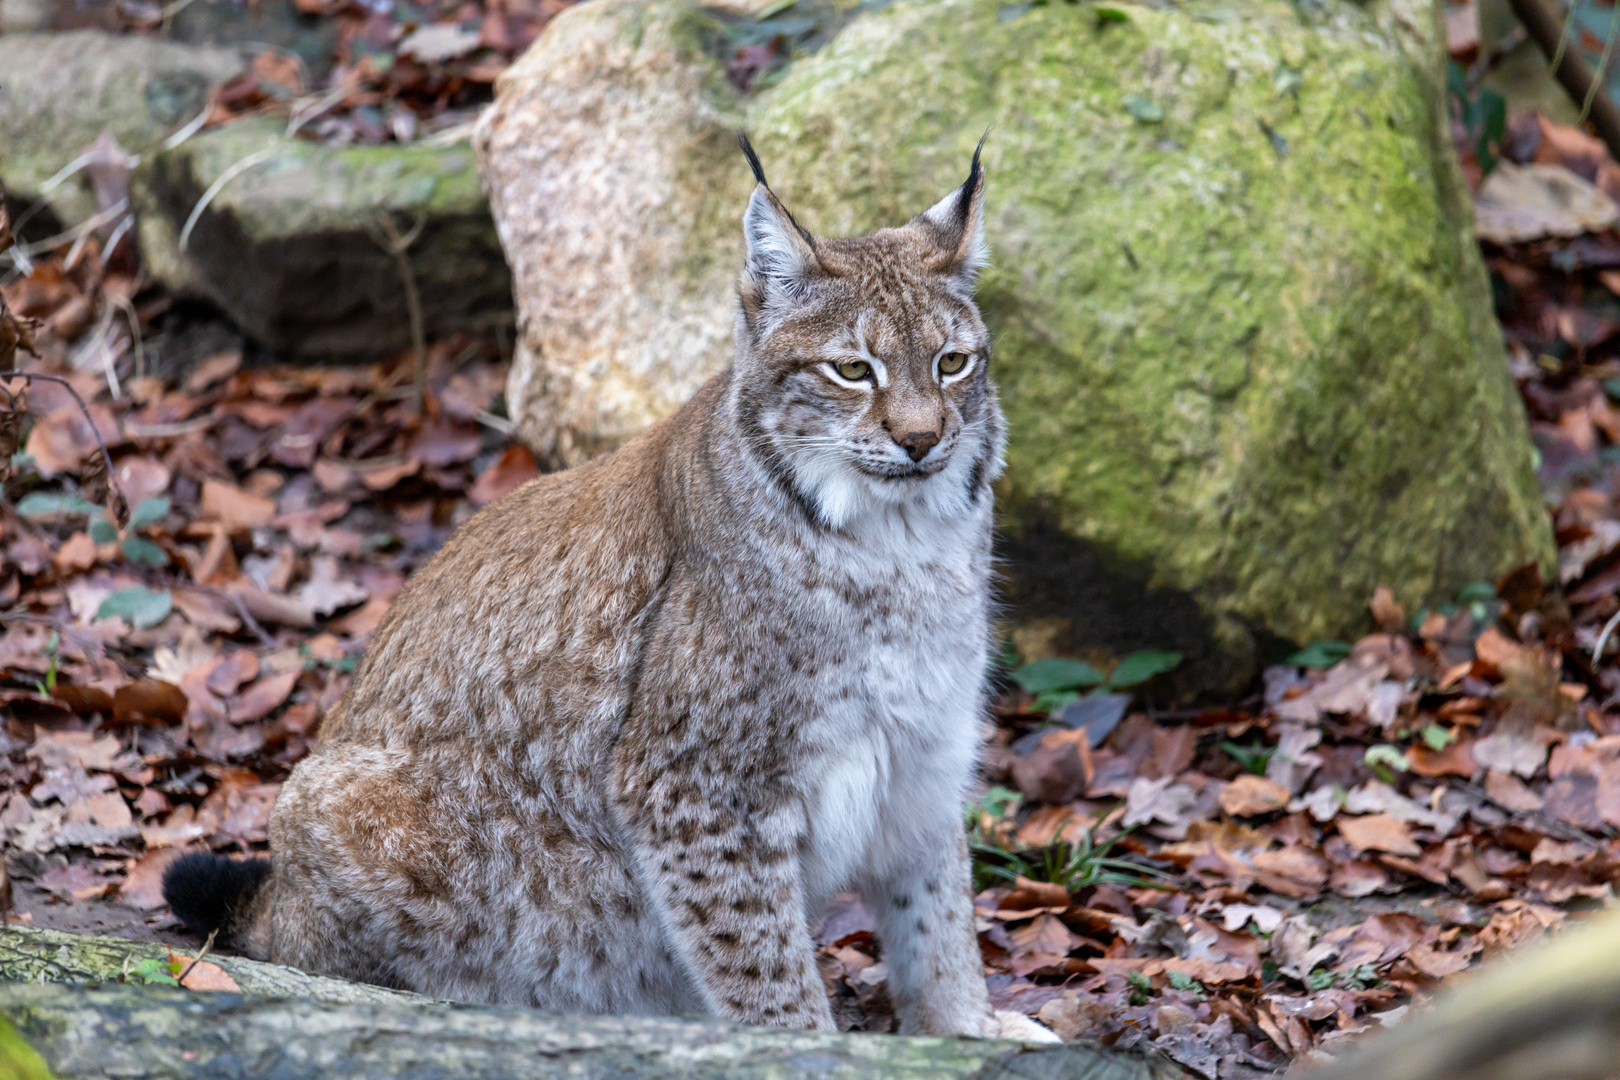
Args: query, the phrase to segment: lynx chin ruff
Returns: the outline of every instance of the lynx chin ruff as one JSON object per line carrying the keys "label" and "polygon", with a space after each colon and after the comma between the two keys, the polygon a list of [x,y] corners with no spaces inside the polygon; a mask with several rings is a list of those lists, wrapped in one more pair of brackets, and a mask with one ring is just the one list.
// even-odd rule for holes
{"label": "lynx chin ruff", "polygon": [[991,1011],[973,924],[961,811],[980,739],[990,615],[992,481],[1002,468],[1003,422],[988,371],[990,339],[971,295],[983,259],[983,172],[976,152],[967,182],[908,224],[852,240],[811,236],[776,198],[744,140],[758,182],[742,218],[746,242],[732,365],[678,412],[610,455],[527,484],[467,522],[399,595],[312,754],[291,773],[273,813],[269,866],[191,854],[172,865],[163,886],[174,912],[199,930],[215,929],[248,954],[320,973],[445,997],[593,1013],[709,1014],[757,1024],[829,1029],[834,1025],[808,928],[835,892],[858,889],[878,920],[892,997],[905,1032],[1054,1038],[1025,1017]]}

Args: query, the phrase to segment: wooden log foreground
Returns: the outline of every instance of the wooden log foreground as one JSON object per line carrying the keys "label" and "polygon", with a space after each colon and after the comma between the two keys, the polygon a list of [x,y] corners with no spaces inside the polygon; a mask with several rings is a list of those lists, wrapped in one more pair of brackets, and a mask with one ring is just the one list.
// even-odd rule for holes
{"label": "wooden log foreground", "polygon": [[216,958],[243,993],[209,993],[142,984],[131,973],[143,959],[167,960],[165,946],[7,926],[0,937],[0,1080],[33,1080],[116,1077],[120,1080],[218,1080],[330,1078],[337,1080],[528,1080],[532,1078],[720,1080],[1168,1080],[1184,1075],[1171,1064],[1086,1044],[1047,1045],[981,1040],[793,1032],[707,1020],[559,1016],[521,1008],[461,1005],[308,975],[291,969],[235,958]]}

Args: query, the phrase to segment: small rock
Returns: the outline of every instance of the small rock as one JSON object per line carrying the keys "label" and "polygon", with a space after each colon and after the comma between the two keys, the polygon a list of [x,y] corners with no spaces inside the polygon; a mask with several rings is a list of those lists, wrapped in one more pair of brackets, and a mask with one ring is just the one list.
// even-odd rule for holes
{"label": "small rock", "polygon": [[[423,228],[407,252],[429,338],[510,322],[511,282],[478,180],[472,149],[465,145],[431,146],[330,147],[286,137],[278,122],[249,118],[206,133],[141,162],[132,181],[132,198],[141,212],[140,237],[149,272],[175,290],[208,298],[224,310],[247,334],[290,360],[361,359],[387,356],[410,345],[409,310],[399,265],[387,251],[381,218],[387,214],[399,234],[409,234],[420,220]],[[239,169],[199,214],[184,251],[178,243],[186,223],[209,187],[232,169]]]}
{"label": "small rock", "polygon": [[[42,194],[43,185],[92,146],[104,131],[128,154],[148,153],[202,112],[210,87],[237,75],[245,66],[236,49],[186,45],[138,36],[116,36],[88,30],[54,34],[28,33],[0,35],[0,181],[14,198],[33,199]],[[68,225],[88,217],[96,208],[87,177],[81,175],[58,185],[49,195],[54,213]]]}

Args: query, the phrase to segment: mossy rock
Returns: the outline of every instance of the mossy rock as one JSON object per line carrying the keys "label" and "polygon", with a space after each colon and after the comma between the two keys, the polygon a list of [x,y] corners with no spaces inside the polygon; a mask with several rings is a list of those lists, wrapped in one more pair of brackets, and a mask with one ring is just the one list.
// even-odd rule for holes
{"label": "mossy rock", "polygon": [[[978,293],[996,337],[995,370],[1012,430],[1001,496],[1013,599],[1022,619],[1061,620],[1060,651],[1178,648],[1192,655],[1185,688],[1233,688],[1287,643],[1353,636],[1370,626],[1364,603],[1381,583],[1413,610],[1532,560],[1551,567],[1552,539],[1472,228],[1471,207],[1447,136],[1437,12],[1428,4],[1206,0],[1169,7],[972,0],[900,0],[861,14],[822,49],[750,99],[737,96],[719,75],[725,24],[714,14],[675,0],[602,0],[564,13],[506,79],[479,142],[498,221],[547,212],[505,161],[501,131],[525,125],[545,138],[548,120],[525,109],[576,79],[566,47],[589,40],[606,61],[593,75],[608,97],[635,81],[694,88],[660,145],[655,123],[641,115],[632,140],[608,124],[592,136],[603,150],[580,167],[611,174],[616,153],[663,155],[670,207],[648,230],[664,313],[706,297],[722,319],[740,249],[737,222],[750,182],[726,129],[746,124],[779,194],[814,232],[849,235],[904,221],[961,181],[974,145],[987,130],[989,269]],[[726,348],[642,357],[637,341],[597,342],[572,370],[566,295],[527,292],[517,275],[522,325],[547,332],[545,378],[514,370],[530,433],[555,419],[538,387],[615,384],[576,445],[611,443],[636,422],[634,409],[727,362]],[[571,227],[590,230],[589,206],[573,204]],[[623,294],[643,297],[632,265]]]}
{"label": "mossy rock", "polygon": [[[385,355],[410,345],[407,294],[397,261],[385,250],[384,215],[401,235],[422,227],[407,251],[429,336],[510,322],[510,279],[478,180],[472,149],[464,144],[334,148],[288,137],[281,122],[249,118],[202,134],[142,162],[135,172],[131,194],[139,211],[143,257],[154,276],[178,291],[200,294],[217,304],[251,336],[289,359],[361,359]],[[206,192],[224,182],[203,206],[182,251],[178,241]]]}
{"label": "mossy rock", "polygon": [[[0,35],[0,180],[13,198],[31,200],[42,196],[44,185],[91,147],[103,131],[111,135],[127,155],[150,152],[202,112],[210,87],[239,73],[246,65],[234,48],[186,45],[136,36],[116,36],[87,30],[62,33],[21,33]],[[83,174],[52,187],[48,198],[58,218],[71,225],[95,212],[95,199]]]}

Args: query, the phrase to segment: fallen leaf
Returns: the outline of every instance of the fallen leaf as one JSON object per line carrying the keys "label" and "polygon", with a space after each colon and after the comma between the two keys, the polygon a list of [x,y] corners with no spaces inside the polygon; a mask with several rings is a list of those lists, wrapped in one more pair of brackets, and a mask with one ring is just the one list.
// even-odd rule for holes
{"label": "fallen leaf", "polygon": [[1171,839],[1178,839],[1184,836],[1193,819],[1198,796],[1190,787],[1174,782],[1172,776],[1154,780],[1138,777],[1130,786],[1122,824],[1126,827],[1148,823],[1156,823],[1154,830]]}
{"label": "fallen leaf", "polygon": [[87,570],[95,565],[98,553],[97,546],[87,533],[77,533],[65,541],[52,559],[59,572],[66,573]]}
{"label": "fallen leaf", "polygon": [[118,900],[126,906],[145,911],[157,910],[166,906],[161,890],[162,875],[167,866],[182,853],[177,848],[163,848],[151,851],[134,862],[118,891]]}
{"label": "fallen leaf", "polygon": [[1015,760],[1012,769],[1014,781],[1025,796],[1033,801],[1056,805],[1069,802],[1085,791],[1094,776],[1095,770],[1090,743],[1084,731],[1063,729],[1047,733],[1029,754]]}
{"label": "fallen leaf", "polygon": [[1480,238],[1501,244],[1519,243],[1551,237],[1570,237],[1611,227],[1620,215],[1613,201],[1597,187],[1559,165],[1536,164],[1520,165],[1503,159],[1486,179],[1475,197],[1475,232]]}
{"label": "fallen leaf", "polygon": [[219,521],[228,532],[238,533],[270,525],[276,514],[276,506],[273,500],[254,495],[240,488],[215,480],[205,480],[202,487],[201,509],[204,516]]}
{"label": "fallen leaf", "polygon": [[1415,856],[1421,854],[1421,849],[1411,837],[1406,824],[1387,814],[1372,814],[1359,817],[1342,814],[1335,822],[1340,835],[1358,851],[1376,850],[1399,855]]}
{"label": "fallen leaf", "polygon": [[123,686],[114,692],[112,700],[114,722],[121,725],[158,725],[177,724],[186,716],[187,698],[178,686],[162,680],[147,678]]}
{"label": "fallen leaf", "polygon": [[281,706],[290,694],[300,675],[297,670],[280,675],[273,675],[259,680],[242,693],[229,699],[226,704],[230,721],[239,726],[262,718]]}
{"label": "fallen leaf", "polygon": [[241,988],[232,977],[217,965],[205,960],[196,959],[170,951],[169,956],[170,965],[178,965],[180,985],[189,990],[240,993]]}
{"label": "fallen leaf", "polygon": [[357,582],[340,576],[337,560],[331,556],[321,555],[312,559],[310,577],[297,594],[298,601],[307,609],[322,616],[328,616],[339,610],[367,600],[370,593]]}
{"label": "fallen leaf", "polygon": [[1236,778],[1221,790],[1218,800],[1222,810],[1233,817],[1245,817],[1269,813],[1284,808],[1289,802],[1291,795],[1288,789],[1261,776],[1246,774]]}
{"label": "fallen leaf", "polygon": [[499,458],[478,476],[468,493],[468,497],[475,505],[482,506],[492,502],[539,475],[539,470],[531,453],[520,445],[513,445],[502,452]]}

